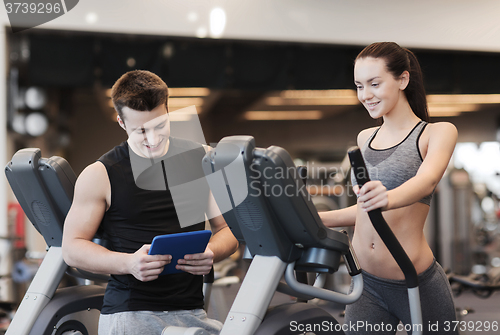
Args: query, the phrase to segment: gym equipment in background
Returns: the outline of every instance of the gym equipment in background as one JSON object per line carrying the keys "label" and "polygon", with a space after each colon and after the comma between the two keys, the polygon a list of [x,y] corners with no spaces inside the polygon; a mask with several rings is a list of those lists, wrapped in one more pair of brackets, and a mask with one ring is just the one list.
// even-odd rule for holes
{"label": "gym equipment in background", "polygon": [[[68,162],[63,158],[56,156],[49,158],[42,158],[40,148],[26,148],[18,151],[5,168],[6,176],[17,199],[28,218],[47,243],[48,252],[30,285],[5,335],[97,335],[98,321],[105,289],[98,285],[75,286],[57,289],[65,273],[83,279],[99,282],[107,282],[108,276],[95,274],[67,266],[63,260],[61,248],[63,224],[72,202],[76,177]],[[204,278],[204,291],[207,303],[208,302],[214,277],[207,274]],[[99,230],[93,241],[107,248],[107,242]],[[229,283],[237,282],[235,277]]]}
{"label": "gym equipment in background", "polygon": [[107,281],[107,277],[89,273],[68,267],[63,260],[61,246],[64,220],[72,202],[76,176],[66,160],[56,156],[46,159],[41,157],[40,149],[30,148],[19,150],[5,168],[7,178],[16,197],[30,221],[43,236],[47,244],[48,252],[30,285],[5,335],[36,335],[97,334],[97,325],[104,294],[104,288],[96,285],[75,286],[57,289],[64,274],[68,273],[86,279],[97,281]]}

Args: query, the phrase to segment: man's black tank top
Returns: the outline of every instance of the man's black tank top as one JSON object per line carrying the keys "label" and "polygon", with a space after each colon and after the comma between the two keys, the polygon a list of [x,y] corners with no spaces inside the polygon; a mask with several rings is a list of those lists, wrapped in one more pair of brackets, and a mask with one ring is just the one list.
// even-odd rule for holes
{"label": "man's black tank top", "polygon": [[[159,190],[150,190],[139,188],[134,181],[130,154],[136,160],[138,156],[130,150],[127,142],[123,142],[98,159],[106,168],[111,187],[111,203],[102,220],[100,229],[104,231],[111,244],[110,249],[118,252],[133,253],[145,244],[150,244],[155,236],[159,235],[200,230],[204,229],[204,222],[189,226],[185,228],[181,228],[167,183]],[[204,303],[202,289],[203,277],[184,272],[177,274],[164,275],[153,281],[145,282],[140,281],[131,275],[112,275],[107,286],[101,314],[109,314],[127,311],[147,310],[152,311],[161,311],[202,308]],[[202,146],[193,142],[174,138],[170,138],[170,144],[167,156],[188,150],[190,155],[177,155],[176,159],[187,166],[199,166],[199,176],[203,174],[201,162],[205,152]],[[157,162],[151,166],[150,170],[161,169],[161,162]]]}

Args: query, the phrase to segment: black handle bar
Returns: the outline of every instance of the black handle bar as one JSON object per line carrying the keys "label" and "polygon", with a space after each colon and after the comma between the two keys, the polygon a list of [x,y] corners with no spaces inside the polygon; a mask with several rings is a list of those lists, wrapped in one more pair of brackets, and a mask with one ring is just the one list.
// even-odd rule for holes
{"label": "black handle bar", "polygon": [[[368,212],[369,217],[375,229],[403,272],[405,277],[407,287],[410,288],[418,287],[418,278],[416,270],[411,261],[382,215],[381,208]],[[370,181],[367,169],[362,156],[360,149],[356,147],[348,151],[349,158],[359,187],[362,187],[366,182]]]}

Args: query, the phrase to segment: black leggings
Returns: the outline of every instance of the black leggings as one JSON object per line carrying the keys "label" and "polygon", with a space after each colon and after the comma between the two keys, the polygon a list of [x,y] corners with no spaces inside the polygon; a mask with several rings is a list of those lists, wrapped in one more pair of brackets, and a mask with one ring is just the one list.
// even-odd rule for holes
{"label": "black leggings", "polygon": [[[347,306],[344,327],[346,334],[362,334],[393,335],[399,330],[406,330],[408,334],[412,334],[412,329],[406,284],[404,280],[393,280],[380,278],[363,271],[364,290],[360,299],[353,304]],[[459,334],[452,329],[456,326],[453,322],[456,318],[453,297],[449,282],[441,266],[434,260],[433,264],[426,270],[419,275],[419,287],[423,321],[422,328],[424,334],[434,335],[443,334]]]}

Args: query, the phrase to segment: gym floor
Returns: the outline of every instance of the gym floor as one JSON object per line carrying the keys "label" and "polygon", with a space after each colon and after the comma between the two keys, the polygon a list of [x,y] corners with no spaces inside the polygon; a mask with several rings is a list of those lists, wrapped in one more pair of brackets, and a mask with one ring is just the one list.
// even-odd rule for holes
{"label": "gym floor", "polygon": [[[462,328],[459,335],[488,334],[498,334],[500,330],[500,295],[495,293],[490,297],[485,299],[478,297],[469,291],[465,291],[459,296],[455,298],[455,304],[458,311],[459,309],[459,323],[457,329]],[[223,322],[241,284],[235,284],[228,287],[216,288],[212,294],[213,299],[208,311],[209,317],[221,320]],[[342,306],[337,305],[323,301],[319,301],[318,305],[329,312],[342,324],[344,319],[342,315],[343,311]],[[292,302],[294,299],[286,295],[277,292],[274,296],[271,302],[271,306],[279,304]],[[486,331],[486,327],[489,321],[490,325],[496,322],[499,330],[495,331],[492,330]],[[403,331],[396,334],[398,335],[407,334]],[[465,310],[469,310],[464,314],[460,312]],[[220,304],[216,309],[215,303]],[[216,296],[219,295],[219,300]]]}

